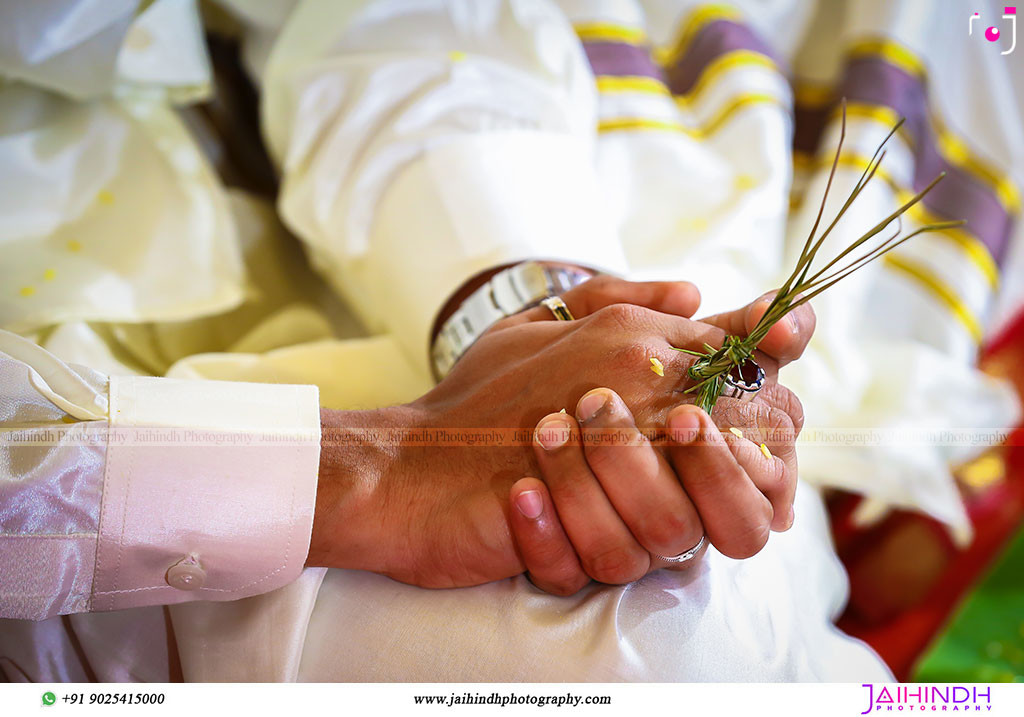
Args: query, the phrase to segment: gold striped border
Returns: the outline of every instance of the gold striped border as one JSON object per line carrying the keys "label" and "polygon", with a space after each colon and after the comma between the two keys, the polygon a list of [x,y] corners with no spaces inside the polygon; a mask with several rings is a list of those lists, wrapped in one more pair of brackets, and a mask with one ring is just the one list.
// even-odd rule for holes
{"label": "gold striped border", "polygon": [[[853,117],[875,121],[886,126],[890,130],[901,118],[894,110],[887,106],[853,102],[849,102],[846,106],[847,117]],[[913,138],[909,136],[905,129],[901,127],[900,136],[909,146],[913,147]],[[841,116],[841,108],[837,107],[832,115],[833,122]]]}
{"label": "gold striped border", "polygon": [[[701,74],[695,84],[687,94],[674,97],[677,103],[686,108],[698,101],[700,95],[706,91],[709,86],[731,70],[743,67],[762,67],[778,71],[777,65],[770,57],[750,50],[740,49],[723,54],[710,63]],[[603,75],[595,77],[599,91],[603,94],[616,94],[632,92],[648,94],[669,95],[670,92],[665,83],[658,79],[644,76],[622,76]]]}
{"label": "gold striped border", "polygon": [[680,25],[680,29],[674,41],[668,45],[654,50],[654,56],[657,62],[663,66],[673,64],[686,53],[693,39],[700,30],[709,24],[717,20],[738,20],[743,16],[737,8],[726,5],[711,4],[698,7],[692,11]]}
{"label": "gold striped border", "polygon": [[775,105],[788,112],[789,108],[784,100],[774,95],[763,93],[742,93],[733,98],[716,113],[700,130],[701,136],[709,136],[718,131],[736,112],[747,107],[755,105]]}
{"label": "gold striped border", "polygon": [[924,64],[914,52],[902,44],[888,38],[880,37],[866,37],[851,44],[846,53],[848,58],[867,57],[879,57],[912,75],[923,80],[926,78],[926,69]]}
{"label": "gold striped border", "polygon": [[601,120],[598,124],[598,132],[602,133],[618,131],[645,130],[657,130],[691,134],[692,130],[678,122],[636,117],[626,117],[605,120]]}
{"label": "gold striped border", "polygon": [[[941,156],[952,165],[961,169],[992,190],[1000,203],[1012,215],[1019,214],[1022,209],[1020,191],[1008,175],[1002,175],[972,154],[970,149],[964,141],[944,126],[938,116],[933,114],[930,118],[936,137],[937,148]],[[895,111],[886,106],[861,103],[848,103],[847,108],[847,115],[876,121],[891,128],[900,118]],[[899,135],[910,147],[914,147],[914,140],[905,129],[901,128]],[[838,117],[839,109],[833,117]]]}
{"label": "gold striped border", "polygon": [[760,93],[745,93],[736,96],[703,125],[698,127],[688,127],[679,122],[639,117],[626,117],[603,120],[598,123],[598,131],[602,133],[618,131],[649,130],[667,131],[686,134],[696,138],[707,137],[717,132],[735,113],[744,108],[759,104],[773,104],[786,109],[786,103],[774,95]]}
{"label": "gold striped border", "polygon": [[966,142],[946,127],[936,114],[931,118],[937,137],[937,147],[940,154],[952,165],[960,168],[993,190],[1000,202],[1013,216],[1021,213],[1021,196],[1018,188],[1011,178],[972,153]]}
{"label": "gold striped border", "polygon": [[[964,139],[947,128],[936,113],[929,111],[929,120],[937,138],[937,148],[941,156],[952,165],[961,169],[994,192],[1000,202],[1011,215],[1018,215],[1023,210],[1020,190],[1007,172],[1000,170],[997,166],[974,153]],[[927,78],[924,63],[914,52],[905,46],[890,39],[878,38],[867,38],[851,45],[847,57],[879,57],[925,82]],[[896,117],[895,111],[889,110],[891,117]],[[895,119],[890,124],[895,124]]]}
{"label": "gold striped border", "polygon": [[779,70],[776,64],[770,57],[757,52],[745,49],[738,49],[723,54],[716,58],[706,66],[689,92],[676,98],[678,102],[685,104],[693,104],[709,85],[719,79],[722,75],[731,70],[742,67],[763,67],[773,70]]}
{"label": "gold striped border", "polygon": [[[999,288],[999,269],[991,253],[982,241],[963,228],[951,228],[937,234],[951,240],[961,247],[973,264],[979,268],[994,291]],[[889,107],[853,102],[847,105],[847,116],[856,117],[876,121],[890,128],[899,120],[894,111]],[[914,196],[909,188],[896,182],[889,173],[880,167],[877,176],[891,186],[901,203]],[[924,224],[940,221],[939,217],[920,204],[916,204],[909,210],[909,215]],[[863,171],[867,164],[867,158],[853,155],[849,155],[840,158],[840,163]],[[901,130],[900,137],[912,147],[911,138]],[[826,166],[831,162],[823,158],[822,165]]]}
{"label": "gold striped border", "polygon": [[595,77],[598,91],[602,94],[617,94],[633,92],[637,93],[669,96],[670,92],[666,86],[661,80],[645,76],[619,76],[604,75]]}
{"label": "gold striped border", "polygon": [[883,260],[885,265],[912,278],[930,294],[948,309],[965,329],[976,343],[980,344],[983,339],[983,328],[981,323],[969,308],[943,280],[932,272],[929,267],[894,253],[887,253]]}
{"label": "gold striped border", "polygon": [[581,41],[602,42],[622,42],[637,45],[643,44],[648,40],[643,28],[619,24],[595,22],[596,23],[582,23],[574,26],[574,30]]}
{"label": "gold striped border", "polygon": [[[993,290],[998,289],[1000,281],[998,266],[985,244],[975,236],[961,227],[931,233],[931,235],[944,238],[954,243],[983,275]],[[874,177],[885,182],[894,193],[900,203],[908,201],[914,194],[910,189],[898,183],[883,167],[879,167]],[[839,165],[862,172],[868,167],[869,157],[850,153],[843,153],[839,159]],[[922,224],[934,223],[943,220],[918,202],[908,211],[908,215],[916,221]],[[818,165],[819,169],[831,166],[831,159],[821,158]]]}

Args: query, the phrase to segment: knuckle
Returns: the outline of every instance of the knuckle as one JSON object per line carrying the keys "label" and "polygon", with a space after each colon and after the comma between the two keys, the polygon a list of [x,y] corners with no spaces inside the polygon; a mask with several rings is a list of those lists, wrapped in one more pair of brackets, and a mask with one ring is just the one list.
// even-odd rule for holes
{"label": "knuckle", "polygon": [[635,372],[638,366],[642,367],[649,362],[650,358],[658,353],[653,341],[645,340],[635,340],[627,343],[616,351],[613,361],[615,367],[620,370]]}
{"label": "knuckle", "polygon": [[764,488],[766,492],[773,496],[785,489],[787,485],[787,471],[785,463],[781,458],[775,455],[769,463],[764,481]]}
{"label": "knuckle", "polygon": [[714,421],[721,429],[726,430],[731,427],[738,427],[751,425],[747,411],[752,410],[756,410],[754,403],[742,403],[738,401],[726,398],[727,399],[721,399],[717,402],[712,415]]}
{"label": "knuckle", "polygon": [[765,417],[766,421],[766,436],[769,442],[779,444],[792,444],[795,440],[795,429],[793,421],[789,414],[784,410],[775,406],[769,406]]}
{"label": "knuckle", "polygon": [[[649,547],[652,551],[662,555],[673,555],[688,549],[699,540],[699,531],[693,523],[680,511],[666,511],[656,518],[648,522],[638,531],[642,537],[642,542]],[[692,535],[693,539],[692,544],[683,544],[688,542]]]}
{"label": "knuckle", "polygon": [[801,401],[793,391],[778,383],[773,383],[765,392],[765,400],[768,406],[773,407],[786,413],[792,422],[795,433],[799,433],[802,428],[804,420],[804,413]]}
{"label": "knuckle", "polygon": [[610,289],[619,285],[623,280],[607,274],[600,274],[585,282],[582,286],[583,290],[590,291],[597,294],[604,294]]}
{"label": "knuckle", "polygon": [[642,553],[630,546],[616,545],[599,551],[585,560],[586,571],[593,579],[606,584],[622,584],[631,582],[638,579],[644,575],[645,571]]}
{"label": "knuckle", "polygon": [[616,303],[604,307],[594,314],[594,320],[595,328],[607,329],[611,328],[620,329],[631,329],[635,330],[637,326],[642,324],[649,310],[632,304]]}

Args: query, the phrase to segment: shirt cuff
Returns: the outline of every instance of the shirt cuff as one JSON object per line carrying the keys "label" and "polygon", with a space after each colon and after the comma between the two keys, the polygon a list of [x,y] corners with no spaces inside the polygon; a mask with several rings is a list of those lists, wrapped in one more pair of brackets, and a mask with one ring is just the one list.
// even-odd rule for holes
{"label": "shirt cuff", "polygon": [[310,543],[321,442],[317,387],[122,376],[110,378],[110,434],[105,472],[91,610],[114,610],[153,604],[170,604],[194,600],[233,600],[276,589],[296,579],[303,567]]}

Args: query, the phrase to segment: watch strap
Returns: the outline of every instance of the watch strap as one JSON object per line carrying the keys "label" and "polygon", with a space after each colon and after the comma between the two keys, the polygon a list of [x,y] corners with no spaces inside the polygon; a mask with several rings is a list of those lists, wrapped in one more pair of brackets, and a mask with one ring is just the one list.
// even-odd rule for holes
{"label": "watch strap", "polygon": [[587,270],[567,265],[549,265],[529,260],[500,271],[468,296],[443,324],[432,345],[431,358],[436,378],[441,379],[448,374],[456,362],[481,335],[496,322],[533,306],[545,298],[568,290],[592,277],[593,273]]}

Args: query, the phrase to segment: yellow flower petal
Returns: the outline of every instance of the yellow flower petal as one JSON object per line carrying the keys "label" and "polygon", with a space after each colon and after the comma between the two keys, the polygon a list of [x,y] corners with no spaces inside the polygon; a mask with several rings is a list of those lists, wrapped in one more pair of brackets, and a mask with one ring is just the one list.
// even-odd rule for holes
{"label": "yellow flower petal", "polygon": [[767,459],[772,460],[773,456],[771,452],[764,442],[760,444],[760,449],[762,453]]}
{"label": "yellow flower petal", "polygon": [[70,252],[77,252],[81,251],[82,247],[81,243],[76,240],[71,240],[67,242],[66,247]]}
{"label": "yellow flower petal", "polygon": [[35,287],[31,286],[23,286],[19,291],[20,296],[28,298],[34,295],[36,291]]}
{"label": "yellow flower petal", "polygon": [[43,276],[44,280],[49,281],[53,281],[56,277],[56,270],[51,268],[45,270]]}
{"label": "yellow flower petal", "polygon": [[101,189],[97,194],[97,200],[100,204],[107,205],[111,205],[115,202],[115,197],[113,193],[106,189]]}
{"label": "yellow flower petal", "polygon": [[650,358],[651,366],[651,370],[655,373],[660,376],[664,376],[664,367],[658,358],[654,357]]}
{"label": "yellow flower petal", "polygon": [[739,438],[743,438],[744,436],[743,432],[739,428],[733,427],[732,426],[729,430],[731,433]]}

